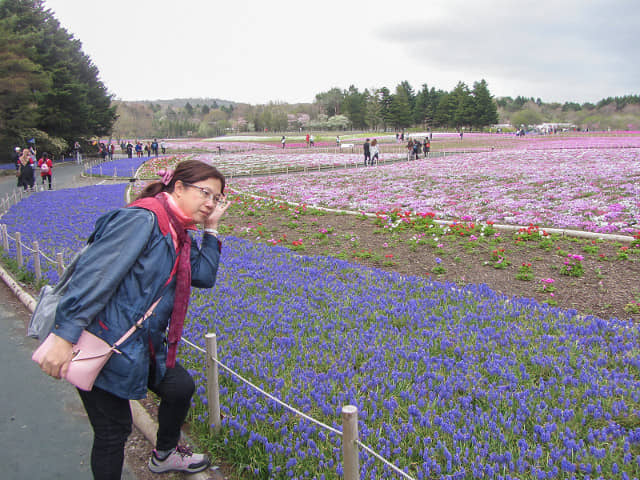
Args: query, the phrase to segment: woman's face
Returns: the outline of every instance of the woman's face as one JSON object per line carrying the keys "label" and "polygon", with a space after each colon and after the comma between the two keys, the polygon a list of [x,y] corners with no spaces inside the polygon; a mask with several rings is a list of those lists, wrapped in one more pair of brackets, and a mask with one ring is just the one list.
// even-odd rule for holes
{"label": "woman's face", "polygon": [[172,194],[176,202],[183,212],[192,218],[194,224],[202,224],[211,214],[215,208],[221,195],[221,180],[214,178],[210,178],[192,184],[183,182],[179,180],[176,183]]}

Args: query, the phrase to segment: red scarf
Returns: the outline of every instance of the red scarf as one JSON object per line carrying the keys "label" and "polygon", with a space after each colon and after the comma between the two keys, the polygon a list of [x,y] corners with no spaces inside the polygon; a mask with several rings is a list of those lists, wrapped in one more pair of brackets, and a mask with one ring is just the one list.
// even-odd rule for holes
{"label": "red scarf", "polygon": [[[174,210],[167,195],[161,193],[153,197],[148,197],[134,201],[128,206],[143,208],[151,211],[156,214],[161,232],[165,235],[171,231],[169,225],[172,227],[177,237],[177,274],[175,294],[168,335],[168,353],[166,363],[167,368],[174,368],[176,360],[177,345],[181,337],[190,296],[191,284],[191,266],[190,261],[191,239],[187,231],[188,227]],[[169,279],[170,281],[176,268],[174,268]]]}

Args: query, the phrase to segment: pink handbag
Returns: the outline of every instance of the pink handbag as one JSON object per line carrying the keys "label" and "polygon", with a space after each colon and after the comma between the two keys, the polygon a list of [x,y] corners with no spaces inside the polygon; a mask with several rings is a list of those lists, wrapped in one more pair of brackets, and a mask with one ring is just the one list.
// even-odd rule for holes
{"label": "pink handbag", "polygon": [[[78,388],[87,391],[91,390],[98,375],[113,353],[121,353],[117,348],[133,334],[153,312],[162,297],[160,297],[147,311],[122,337],[111,346],[106,342],[85,329],[79,338],[77,343],[73,345],[73,355],[64,378]],[[32,360],[41,365],[44,357],[49,351],[54,340],[52,332],[32,355]]]}

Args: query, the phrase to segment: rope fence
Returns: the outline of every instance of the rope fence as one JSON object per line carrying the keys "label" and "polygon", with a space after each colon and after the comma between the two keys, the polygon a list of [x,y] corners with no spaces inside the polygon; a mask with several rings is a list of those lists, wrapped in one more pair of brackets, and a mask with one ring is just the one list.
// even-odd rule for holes
{"label": "rope fence", "polygon": [[329,431],[342,437],[343,469],[345,480],[355,480],[360,479],[359,453],[358,447],[362,448],[407,480],[416,480],[405,472],[359,440],[358,425],[358,410],[356,406],[350,405],[343,406],[342,413],[343,429],[340,431],[310,416],[272,395],[231,369],[218,359],[217,350],[217,337],[215,333],[207,333],[205,337],[207,346],[206,350],[201,347],[182,337],[182,341],[196,350],[206,355],[207,361],[207,400],[209,411],[210,429],[214,432],[220,431],[222,424],[221,423],[218,374],[217,368],[212,368],[213,364],[220,367],[236,378],[287,410]]}
{"label": "rope fence", "polygon": [[47,262],[56,268],[58,275],[61,275],[65,267],[62,252],[57,252],[55,260],[43,253],[37,240],[33,242],[33,249],[22,241],[22,234],[19,232],[15,232],[14,237],[8,233],[7,224],[0,224],[0,234],[3,250],[9,252],[9,240],[12,240],[16,246],[16,260],[19,268],[23,267],[25,263],[25,256],[24,249],[32,254],[33,258],[34,271],[36,283],[40,282],[42,278],[41,257]]}

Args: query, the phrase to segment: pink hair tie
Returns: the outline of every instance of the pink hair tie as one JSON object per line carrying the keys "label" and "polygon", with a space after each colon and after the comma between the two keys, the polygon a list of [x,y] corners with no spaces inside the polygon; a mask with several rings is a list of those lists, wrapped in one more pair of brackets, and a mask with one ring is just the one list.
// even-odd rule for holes
{"label": "pink hair tie", "polygon": [[165,170],[164,169],[159,171],[158,170],[158,175],[162,177],[162,182],[166,187],[170,183],[173,177],[174,173],[174,171],[169,169]]}

